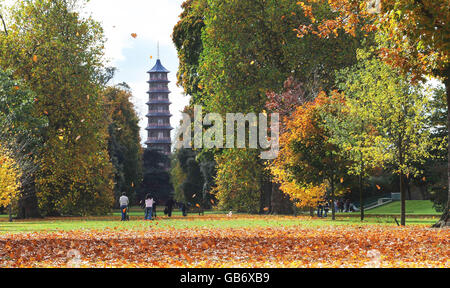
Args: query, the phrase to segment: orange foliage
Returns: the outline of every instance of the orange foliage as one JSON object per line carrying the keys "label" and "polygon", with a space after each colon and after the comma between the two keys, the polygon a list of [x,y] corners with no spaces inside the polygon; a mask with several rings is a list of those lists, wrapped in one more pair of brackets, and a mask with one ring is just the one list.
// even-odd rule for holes
{"label": "orange foliage", "polygon": [[[285,194],[289,195],[298,207],[314,207],[324,198],[328,184],[325,181],[325,175],[315,175],[315,182],[308,177],[297,176],[292,170],[297,166],[303,166],[306,170],[316,168],[308,166],[311,164],[307,161],[302,161],[303,155],[298,151],[294,151],[293,146],[295,143],[300,142],[306,146],[321,146],[320,150],[328,146],[329,149],[333,149],[332,145],[326,144],[328,137],[320,124],[320,109],[333,101],[343,101],[337,93],[333,93],[333,97],[328,97],[322,92],[313,102],[308,102],[297,108],[290,117],[286,117],[284,120],[286,126],[285,131],[280,138],[280,152],[278,157],[271,163],[269,168],[276,182],[280,184],[280,188]],[[320,161],[327,161],[325,158]]]}
{"label": "orange foliage", "polygon": [[[422,226],[406,227],[386,226],[382,225],[366,227],[352,226],[326,226],[320,229],[302,226],[238,228],[161,228],[152,221],[147,230],[139,231],[110,229],[101,231],[91,230],[44,233],[4,234],[0,235],[0,267],[443,267],[450,268],[449,254],[450,240],[450,230],[436,231]],[[282,219],[308,221],[310,217],[278,217]],[[207,216],[220,221],[234,221],[226,216]],[[249,220],[260,217],[248,216]]]}

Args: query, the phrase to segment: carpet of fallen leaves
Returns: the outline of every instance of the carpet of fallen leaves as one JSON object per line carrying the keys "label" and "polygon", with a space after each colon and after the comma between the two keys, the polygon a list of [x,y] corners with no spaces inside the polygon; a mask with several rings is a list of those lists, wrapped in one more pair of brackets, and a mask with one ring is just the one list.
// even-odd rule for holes
{"label": "carpet of fallen leaves", "polygon": [[201,227],[195,228],[151,228],[142,231],[117,229],[49,232],[40,232],[0,235],[0,267],[441,267],[450,268],[450,229],[433,229],[423,226],[400,227],[376,225],[358,227],[354,225],[344,226],[330,226],[323,227],[282,226],[278,227],[216,228]]}

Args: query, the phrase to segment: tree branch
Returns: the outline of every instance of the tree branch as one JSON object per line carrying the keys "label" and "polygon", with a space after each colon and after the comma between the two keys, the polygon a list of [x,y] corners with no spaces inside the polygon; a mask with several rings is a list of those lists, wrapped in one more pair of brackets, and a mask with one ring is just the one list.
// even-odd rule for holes
{"label": "tree branch", "polygon": [[8,36],[8,32],[7,29],[6,24],[2,15],[0,13],[0,18],[2,21],[3,26],[5,34]]}

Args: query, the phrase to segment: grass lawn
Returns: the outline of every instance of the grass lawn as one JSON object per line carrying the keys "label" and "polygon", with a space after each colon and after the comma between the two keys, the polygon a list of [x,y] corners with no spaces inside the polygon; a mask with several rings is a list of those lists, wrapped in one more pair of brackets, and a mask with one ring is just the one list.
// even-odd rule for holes
{"label": "grass lawn", "polygon": [[[379,225],[396,226],[394,218],[390,216],[382,217],[376,216],[370,217],[369,215],[363,223],[356,217],[352,217],[349,215],[338,215],[336,221],[332,221],[330,217],[324,219],[305,216],[284,216],[262,215],[235,214],[231,217],[227,217],[225,212],[217,211],[207,211],[203,216],[193,213],[189,214],[187,217],[183,217],[179,211],[175,211],[172,218],[165,216],[162,212],[158,212],[158,217],[152,221],[143,221],[143,211],[137,209],[132,209],[130,219],[132,221],[124,222],[120,222],[120,212],[115,212],[112,216],[96,217],[81,217],[53,218],[22,220],[15,220],[10,224],[7,217],[0,217],[0,233],[43,232],[65,231],[78,230],[131,230],[142,231],[150,229],[178,229],[201,228],[243,228],[288,227],[292,226],[309,227],[322,227],[346,225],[362,226],[373,225]],[[430,225],[436,222],[438,218],[438,214],[436,217],[412,217],[407,219],[407,224],[414,225]]]}
{"label": "grass lawn", "polygon": [[[443,213],[437,211],[433,207],[433,202],[426,200],[406,200],[406,214],[413,215],[439,215]],[[377,208],[365,211],[368,214],[375,214],[379,215],[381,214],[400,215],[401,211],[401,201],[395,201]]]}

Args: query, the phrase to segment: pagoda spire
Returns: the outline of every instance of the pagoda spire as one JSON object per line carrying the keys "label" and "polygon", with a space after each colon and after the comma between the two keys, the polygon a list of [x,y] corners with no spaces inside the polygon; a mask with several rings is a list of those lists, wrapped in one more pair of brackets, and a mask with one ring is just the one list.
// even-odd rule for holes
{"label": "pagoda spire", "polygon": [[157,41],[157,60],[161,59],[160,58],[160,52],[159,41]]}

